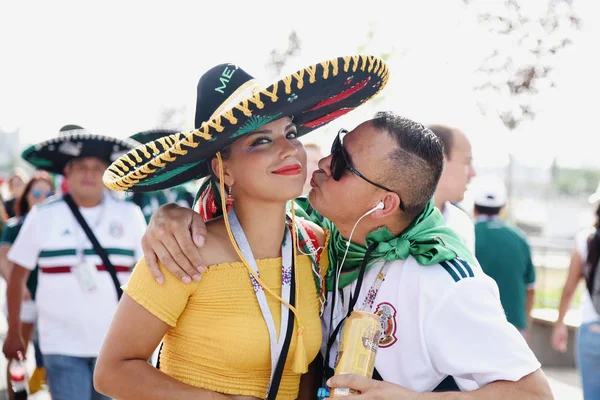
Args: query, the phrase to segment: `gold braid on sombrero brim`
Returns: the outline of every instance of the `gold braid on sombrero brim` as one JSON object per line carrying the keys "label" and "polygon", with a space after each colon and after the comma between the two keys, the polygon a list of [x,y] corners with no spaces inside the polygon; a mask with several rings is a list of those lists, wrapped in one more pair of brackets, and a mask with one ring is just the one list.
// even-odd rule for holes
{"label": "gold braid on sombrero brim", "polygon": [[338,58],[310,66],[288,76],[272,85],[272,90],[264,89],[243,100],[232,108],[217,116],[211,121],[204,122],[200,128],[190,132],[173,134],[143,145],[128,152],[115,161],[105,172],[103,178],[104,184],[113,191],[122,191],[128,189],[165,167],[167,163],[173,162],[181,155],[186,155],[189,149],[195,149],[203,141],[208,141],[212,139],[210,132],[213,128],[218,133],[224,130],[221,120],[225,119],[232,125],[237,124],[238,120],[232,112],[236,109],[240,111],[246,116],[251,117],[253,108],[260,109],[264,108],[264,101],[271,100],[274,104],[279,98],[279,93],[282,89],[286,95],[291,95],[294,83],[298,90],[304,88],[306,78],[309,84],[316,83],[317,66],[321,65],[323,69],[322,74],[322,80],[337,76],[341,67],[344,72],[360,70],[375,74],[382,79],[382,83],[378,91],[365,101],[378,94],[387,82],[389,75],[389,70],[386,64],[379,58],[372,56],[359,55],[355,56],[342,57],[343,65],[338,65]]}

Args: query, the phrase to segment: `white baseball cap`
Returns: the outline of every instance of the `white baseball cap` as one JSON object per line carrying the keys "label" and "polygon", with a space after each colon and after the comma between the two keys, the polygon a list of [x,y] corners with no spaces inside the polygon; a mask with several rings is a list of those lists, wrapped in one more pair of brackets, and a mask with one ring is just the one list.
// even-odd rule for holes
{"label": "white baseball cap", "polygon": [[495,176],[479,176],[474,178],[472,185],[473,201],[475,205],[487,207],[501,207],[507,204],[507,191],[503,181]]}

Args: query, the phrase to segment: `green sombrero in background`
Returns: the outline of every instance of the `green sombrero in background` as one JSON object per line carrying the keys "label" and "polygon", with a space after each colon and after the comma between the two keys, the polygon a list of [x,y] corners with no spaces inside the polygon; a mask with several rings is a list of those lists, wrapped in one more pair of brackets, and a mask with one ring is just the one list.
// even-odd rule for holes
{"label": "green sombrero in background", "polygon": [[154,191],[174,186],[209,175],[208,161],[219,151],[238,138],[255,130],[261,126],[285,116],[291,116],[301,136],[321,127],[354,109],[374,96],[386,85],[389,75],[388,67],[382,59],[374,56],[357,55],[337,58],[306,67],[264,88],[251,76],[238,66],[231,64],[221,64],[207,71],[198,82],[195,126],[197,130],[163,137],[138,147],[117,159],[105,172],[103,179],[106,186],[113,190]]}
{"label": "green sombrero in background", "polygon": [[65,166],[74,159],[88,157],[93,157],[98,158],[110,164],[127,152],[139,146],[139,143],[129,139],[121,139],[108,136],[92,134],[81,127],[77,125],[65,125],[60,130],[58,136],[28,147],[22,153],[22,158],[34,166],[39,169],[58,174],[63,175]]}

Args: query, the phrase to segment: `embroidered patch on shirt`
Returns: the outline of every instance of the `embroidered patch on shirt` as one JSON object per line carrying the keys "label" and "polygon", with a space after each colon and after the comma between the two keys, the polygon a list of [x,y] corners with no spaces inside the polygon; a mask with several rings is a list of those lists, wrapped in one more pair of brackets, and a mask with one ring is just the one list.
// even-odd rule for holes
{"label": "embroidered patch on shirt", "polygon": [[379,347],[384,348],[392,346],[397,340],[396,333],[397,322],[396,321],[396,309],[389,302],[383,302],[378,304],[375,310],[375,314],[379,316],[381,321],[382,331],[379,343]]}

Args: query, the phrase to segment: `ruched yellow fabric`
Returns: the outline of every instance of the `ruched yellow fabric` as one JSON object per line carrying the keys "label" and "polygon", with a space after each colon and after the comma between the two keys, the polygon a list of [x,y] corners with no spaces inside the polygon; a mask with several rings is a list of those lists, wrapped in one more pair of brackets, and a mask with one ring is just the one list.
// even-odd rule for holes
{"label": "ruched yellow fabric", "polygon": [[[271,371],[269,334],[258,304],[247,269],[241,262],[227,263],[210,266],[198,283],[184,284],[160,265],[166,281],[161,285],[156,282],[142,258],[135,268],[124,290],[129,296],[155,316],[171,327],[164,338],[160,370],[172,377],[187,384],[230,395],[245,395],[264,398],[269,382]],[[312,264],[308,256],[298,255],[297,260],[300,316],[305,326],[304,339],[309,362],[315,358],[320,348],[322,337],[319,313],[320,305],[312,270]],[[292,372],[296,341],[294,332],[277,399],[287,400],[297,399],[300,375]],[[256,260],[261,278],[276,294],[281,295],[281,258]],[[278,333],[281,315],[281,303],[267,293],[267,299]],[[320,261],[321,274],[325,275],[329,265],[326,247]]]}

